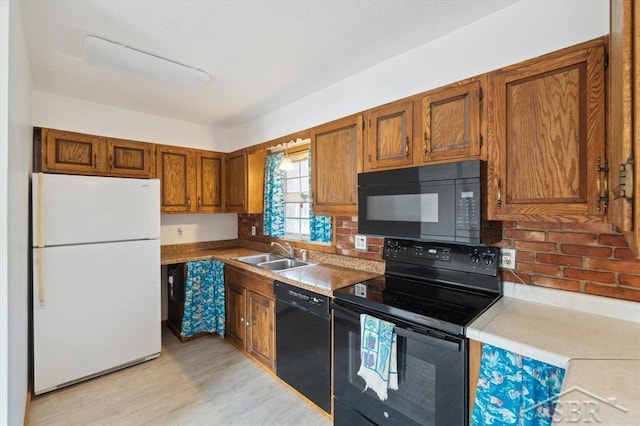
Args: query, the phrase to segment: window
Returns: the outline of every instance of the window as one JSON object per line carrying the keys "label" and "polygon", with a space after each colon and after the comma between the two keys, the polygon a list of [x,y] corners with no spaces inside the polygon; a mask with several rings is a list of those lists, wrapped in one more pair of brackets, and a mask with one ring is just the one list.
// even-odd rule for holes
{"label": "window", "polygon": [[289,155],[293,165],[293,169],[285,172],[285,234],[284,238],[308,241],[310,236],[310,216],[311,204],[309,182],[309,168],[308,151]]}

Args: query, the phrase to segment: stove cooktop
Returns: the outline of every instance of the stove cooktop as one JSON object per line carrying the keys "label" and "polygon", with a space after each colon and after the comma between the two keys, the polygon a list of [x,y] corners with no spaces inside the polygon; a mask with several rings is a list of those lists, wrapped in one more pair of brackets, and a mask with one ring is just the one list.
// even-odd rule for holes
{"label": "stove cooktop", "polygon": [[334,291],[334,298],[337,302],[344,301],[373,311],[372,316],[376,312],[414,324],[463,336],[467,326],[501,297],[501,282],[495,262],[497,255],[497,248],[443,243],[427,243],[408,240],[386,239],[383,256],[387,261],[387,274]]}
{"label": "stove cooktop", "polygon": [[463,335],[466,327],[482,313],[500,298],[498,294],[478,292],[464,289],[451,289],[437,284],[421,282],[390,276],[381,276],[334,291],[334,299],[338,301],[344,301],[403,320],[407,322],[456,334]]}

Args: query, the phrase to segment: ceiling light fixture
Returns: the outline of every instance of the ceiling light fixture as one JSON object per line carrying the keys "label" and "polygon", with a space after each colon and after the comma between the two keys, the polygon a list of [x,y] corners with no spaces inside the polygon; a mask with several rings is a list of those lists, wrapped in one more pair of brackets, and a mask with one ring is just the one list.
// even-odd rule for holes
{"label": "ceiling light fixture", "polygon": [[83,55],[83,62],[89,66],[100,67],[153,80],[170,85],[183,90],[195,90],[201,88],[210,80],[210,76],[205,72],[199,69],[185,65],[123,45],[94,36],[85,36]]}

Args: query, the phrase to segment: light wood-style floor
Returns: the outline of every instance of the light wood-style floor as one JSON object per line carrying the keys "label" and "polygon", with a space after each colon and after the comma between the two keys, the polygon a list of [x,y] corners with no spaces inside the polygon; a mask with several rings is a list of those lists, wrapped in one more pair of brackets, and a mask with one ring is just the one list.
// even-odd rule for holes
{"label": "light wood-style floor", "polygon": [[159,358],[139,365],[34,398],[31,404],[30,425],[140,425],[144,424],[163,425],[308,425],[329,426],[331,421],[276,378],[272,376],[219,337],[205,337],[183,344],[169,331],[164,328],[162,353]]}

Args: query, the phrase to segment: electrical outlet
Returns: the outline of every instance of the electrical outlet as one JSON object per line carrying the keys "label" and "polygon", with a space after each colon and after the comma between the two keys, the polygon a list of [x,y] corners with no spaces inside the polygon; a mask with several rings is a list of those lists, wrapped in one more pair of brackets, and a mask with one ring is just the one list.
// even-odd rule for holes
{"label": "electrical outlet", "polygon": [[516,255],[516,249],[504,249],[504,248],[500,250],[500,267],[504,269],[515,269]]}
{"label": "electrical outlet", "polygon": [[178,227],[177,230],[177,236],[178,238],[182,238],[183,236],[183,229],[182,227]]}
{"label": "electrical outlet", "polygon": [[251,234],[252,236],[256,236],[256,227],[257,226],[253,225],[251,227]]}
{"label": "electrical outlet", "polygon": [[355,249],[360,250],[367,250],[367,237],[364,235],[356,235],[355,238]]}

